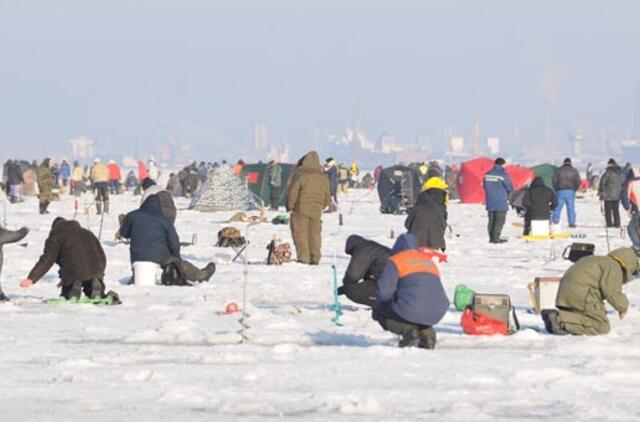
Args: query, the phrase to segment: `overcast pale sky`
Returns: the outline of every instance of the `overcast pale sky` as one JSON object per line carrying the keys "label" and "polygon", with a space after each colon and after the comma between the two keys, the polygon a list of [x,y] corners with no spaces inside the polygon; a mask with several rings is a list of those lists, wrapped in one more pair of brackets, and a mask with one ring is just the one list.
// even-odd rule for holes
{"label": "overcast pale sky", "polygon": [[636,46],[640,37],[640,1],[465,1],[279,0],[231,1],[162,0],[58,1],[0,0],[0,147],[15,154],[40,156],[42,152],[66,150],[68,139],[81,133],[111,145],[113,151],[131,151],[136,138],[144,151],[169,137],[194,144],[195,149],[217,160],[223,145],[229,152],[252,144],[254,123],[267,123],[271,141],[287,141],[301,148],[315,146],[315,134],[340,133],[355,117],[358,100],[363,104],[364,128],[373,139],[386,129],[402,141],[425,135],[440,141],[444,127],[452,126],[457,134],[468,135],[476,115],[480,114],[484,133],[510,138],[518,124],[522,141],[543,139],[545,115],[551,115],[553,137],[563,142],[566,131],[579,126],[594,134],[604,130],[621,136],[632,131],[634,84],[640,81],[640,55]]}

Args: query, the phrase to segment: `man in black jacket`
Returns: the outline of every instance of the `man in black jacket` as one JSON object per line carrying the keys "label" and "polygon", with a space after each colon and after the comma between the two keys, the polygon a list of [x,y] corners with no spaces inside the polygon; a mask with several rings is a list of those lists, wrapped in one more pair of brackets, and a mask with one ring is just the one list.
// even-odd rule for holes
{"label": "man in black jacket", "polygon": [[351,258],[343,279],[343,286],[338,289],[338,294],[344,294],[353,302],[369,306],[374,308],[376,301],[376,281],[381,274],[385,264],[391,253],[390,248],[373,241],[365,239],[357,235],[352,235],[347,238],[345,247],[345,251]]}
{"label": "man in black jacket", "polygon": [[13,160],[9,162],[7,170],[7,184],[9,185],[10,199],[11,203],[20,202],[23,200],[21,194],[21,185],[24,181],[23,174],[18,160]]}
{"label": "man in black jacket", "polygon": [[438,205],[432,198],[429,192],[425,191],[419,194],[416,203],[409,213],[404,223],[405,227],[416,239],[419,245],[433,249],[439,249],[445,252],[446,244],[444,234],[445,234],[446,224],[443,216]]}
{"label": "man in black jacket", "polygon": [[112,303],[119,303],[117,296],[114,292],[105,293],[105,286],[103,281],[106,265],[106,257],[100,242],[92,232],[81,227],[77,221],[57,217],[53,222],[49,235],[45,243],[44,251],[26,279],[20,281],[20,286],[24,288],[30,287],[44,276],[54,263],[58,264],[60,280],[61,296],[67,299],[79,299],[83,292],[89,299],[100,299],[110,296],[114,297]]}
{"label": "man in black jacket", "polygon": [[607,169],[601,178],[598,191],[600,199],[604,204],[603,209],[607,228],[620,228],[620,220],[619,207],[622,194],[623,185],[625,181],[625,175],[620,167],[613,158],[609,159]]}
{"label": "man in black jacket", "polygon": [[560,220],[563,207],[566,203],[569,227],[576,227],[575,199],[576,193],[580,187],[580,176],[577,170],[572,166],[570,158],[565,158],[563,165],[556,170],[553,177],[553,187],[557,195],[558,203],[553,211],[552,220],[553,224],[558,224]]}
{"label": "man in black jacket", "polygon": [[124,238],[130,239],[130,259],[132,264],[139,261],[156,263],[165,269],[170,266],[176,266],[183,280],[200,282],[208,281],[215,271],[215,263],[209,263],[204,269],[199,269],[192,264],[180,258],[180,242],[174,226],[163,214],[159,195],[151,195],[138,209],[127,214],[120,228],[120,235]]}
{"label": "man in black jacket", "polygon": [[522,204],[525,209],[524,230],[524,235],[530,234],[532,220],[539,220],[549,222],[551,211],[556,207],[558,202],[556,194],[544,184],[542,177],[536,177],[524,194]]}

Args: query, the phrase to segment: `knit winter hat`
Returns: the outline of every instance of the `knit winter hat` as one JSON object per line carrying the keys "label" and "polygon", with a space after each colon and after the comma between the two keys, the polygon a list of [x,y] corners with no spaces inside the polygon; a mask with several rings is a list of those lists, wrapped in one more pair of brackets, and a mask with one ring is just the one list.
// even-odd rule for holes
{"label": "knit winter hat", "polygon": [[572,163],[570,158],[568,157],[564,159],[563,164],[570,164]]}
{"label": "knit winter hat", "polygon": [[610,165],[617,165],[616,161],[612,158],[609,159],[607,164]]}
{"label": "knit winter hat", "polygon": [[141,184],[142,189],[146,191],[148,188],[156,184],[153,180],[147,177],[147,178],[144,179]]}
{"label": "knit winter hat", "polygon": [[496,159],[494,163],[499,166],[503,166],[506,162],[502,157],[500,157]]}

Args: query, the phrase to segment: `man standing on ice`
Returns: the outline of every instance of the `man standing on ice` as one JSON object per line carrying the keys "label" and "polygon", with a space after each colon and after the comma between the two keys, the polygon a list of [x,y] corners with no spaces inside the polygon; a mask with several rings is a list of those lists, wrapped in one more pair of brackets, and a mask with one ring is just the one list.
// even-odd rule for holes
{"label": "man standing on ice", "polygon": [[323,173],[317,152],[311,151],[300,160],[287,191],[286,209],[291,212],[290,225],[298,262],[305,264],[318,265],[321,257],[321,238],[322,224],[321,219],[323,210],[331,205],[330,189],[328,179]]}
{"label": "man standing on ice", "polygon": [[485,197],[486,209],[488,213],[488,226],[489,242],[495,244],[508,242],[506,239],[501,238],[501,233],[506,220],[506,216],[508,209],[508,198],[513,189],[512,183],[506,171],[503,167],[506,161],[502,158],[496,158],[493,169],[486,173],[483,180],[483,185],[485,192]]}
{"label": "man standing on ice", "polygon": [[553,211],[552,218],[552,223],[555,225],[559,224],[563,207],[566,203],[569,227],[573,228],[576,227],[576,220],[575,203],[576,193],[580,187],[581,181],[579,173],[572,165],[571,159],[567,157],[563,160],[563,165],[556,170],[552,179],[553,187],[556,192],[558,201],[556,206]]}
{"label": "man standing on ice", "polygon": [[402,336],[399,346],[404,347],[418,346],[422,348],[433,349],[436,343],[436,334],[433,328],[444,316],[449,306],[449,301],[441,283],[439,270],[429,255],[418,249],[418,245],[413,235],[407,233],[398,237],[391,252],[392,256],[387,260],[381,276],[377,281],[376,298],[377,303],[372,315],[373,319],[379,322],[382,328]]}
{"label": "man standing on ice", "polygon": [[556,299],[556,306],[559,310],[542,310],[542,317],[548,332],[552,334],[563,335],[569,334],[578,335],[599,335],[606,334],[611,330],[605,307],[605,299],[618,313],[621,320],[625,317],[630,303],[622,290],[623,284],[628,283],[635,277],[634,273],[640,270],[640,263],[638,257],[640,250],[632,248],[620,248],[613,251],[606,256],[593,256],[583,257],[569,268],[562,277]]}

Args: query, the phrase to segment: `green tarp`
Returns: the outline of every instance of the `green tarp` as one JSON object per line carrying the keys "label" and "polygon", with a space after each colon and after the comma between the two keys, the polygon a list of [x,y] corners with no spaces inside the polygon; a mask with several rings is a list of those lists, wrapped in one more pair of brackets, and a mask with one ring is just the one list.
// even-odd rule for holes
{"label": "green tarp", "polygon": [[[246,179],[249,189],[257,203],[260,205],[268,206],[270,203],[270,196],[269,173],[268,165],[264,163],[258,163],[256,164],[248,164],[244,166],[241,174],[242,178]],[[289,179],[293,172],[294,165],[290,164],[278,163],[282,170],[282,185],[280,189],[280,206],[284,206],[286,199],[286,189]]]}
{"label": "green tarp", "polygon": [[546,186],[553,190],[553,184],[552,179],[557,167],[551,164],[547,163],[543,163],[530,168],[537,176],[542,178]]}

